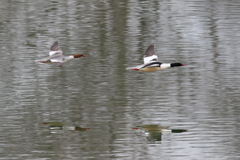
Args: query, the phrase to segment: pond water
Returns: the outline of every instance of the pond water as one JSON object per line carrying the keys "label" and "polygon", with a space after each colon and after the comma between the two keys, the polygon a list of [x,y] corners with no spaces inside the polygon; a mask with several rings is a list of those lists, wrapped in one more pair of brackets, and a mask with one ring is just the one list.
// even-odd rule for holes
{"label": "pond water", "polygon": [[[34,159],[45,160],[73,159],[120,160],[137,160],[141,159],[158,160],[180,160],[184,159],[199,160],[205,159],[224,160],[233,160],[240,159],[240,139],[239,135],[240,111],[240,72],[240,1],[236,0],[207,1],[203,0],[154,0],[150,1],[132,0],[113,1],[109,0],[93,0],[89,1],[63,0],[32,1],[28,0],[1,0],[0,5],[0,91],[0,146],[0,159],[30,160]],[[180,62],[188,65],[182,67],[170,68],[162,71],[150,73],[126,70],[125,68],[143,63],[143,55],[149,44],[155,44],[155,50],[161,62]],[[80,53],[89,56],[68,62],[62,67],[51,65],[34,63],[34,60],[48,56],[49,49],[54,41],[58,41],[65,56]],[[170,129],[182,129],[183,132],[171,133]]]}

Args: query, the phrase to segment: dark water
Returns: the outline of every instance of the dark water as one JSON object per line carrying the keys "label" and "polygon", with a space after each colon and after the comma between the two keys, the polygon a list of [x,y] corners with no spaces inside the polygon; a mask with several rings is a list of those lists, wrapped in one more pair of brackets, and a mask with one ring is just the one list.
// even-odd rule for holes
{"label": "dark water", "polygon": [[[201,0],[180,0],[163,1],[155,0],[151,1],[129,0],[115,1],[107,0],[77,1],[73,0],[45,1],[15,0],[1,0],[0,5],[0,91],[0,146],[0,159],[47,160],[71,159],[102,160],[110,159],[133,160],[145,159],[158,160],[180,160],[184,159],[199,160],[205,159],[224,160],[233,160],[240,159],[240,140],[239,136],[240,110],[240,76],[239,72],[240,48],[240,1],[236,0],[207,1]],[[155,48],[161,62],[181,62],[189,65],[152,73],[142,73],[134,71],[126,71],[125,67],[141,64],[144,52],[151,43],[155,43]],[[85,58],[75,59],[67,63],[63,68],[44,64],[37,64],[33,61],[47,56],[51,45],[57,39],[65,55],[81,53],[89,56]],[[152,124],[177,129],[184,129],[188,132],[176,133],[159,133],[139,129],[135,130],[134,127]]]}

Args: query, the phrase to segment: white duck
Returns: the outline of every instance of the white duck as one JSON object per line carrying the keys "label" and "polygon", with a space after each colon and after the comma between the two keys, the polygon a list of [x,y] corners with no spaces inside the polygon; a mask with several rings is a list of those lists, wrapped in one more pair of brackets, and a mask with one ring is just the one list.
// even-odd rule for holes
{"label": "white duck", "polygon": [[158,57],[155,53],[154,49],[154,45],[153,44],[149,46],[145,53],[144,58],[143,56],[144,64],[133,67],[129,67],[125,69],[130,70],[134,70],[146,72],[153,72],[158,71],[171,67],[176,67],[183,66],[186,64],[178,63],[162,63],[158,61]]}
{"label": "white duck", "polygon": [[67,63],[67,61],[75,58],[86,57],[87,55],[80,54],[76,54],[69,56],[63,56],[63,52],[59,46],[58,45],[58,41],[55,41],[51,47],[50,49],[49,56],[49,57],[37,60],[35,60],[35,62],[39,62],[43,63],[52,64],[59,66],[61,66],[61,68],[66,61]]}

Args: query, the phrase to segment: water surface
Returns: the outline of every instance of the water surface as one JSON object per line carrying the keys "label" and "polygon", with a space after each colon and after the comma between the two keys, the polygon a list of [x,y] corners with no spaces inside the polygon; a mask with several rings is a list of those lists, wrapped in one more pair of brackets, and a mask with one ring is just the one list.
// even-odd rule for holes
{"label": "water surface", "polygon": [[[146,1],[132,0],[114,1],[104,0],[82,1],[66,0],[54,1],[50,0],[42,2],[38,1],[18,0],[12,1],[2,0],[0,4],[0,71],[1,75],[0,86],[1,123],[0,128],[0,159],[57,159],[94,159],[101,160],[112,159],[147,159],[156,160],[160,159],[173,160],[192,159],[197,160],[208,159],[221,160],[230,159],[234,160],[240,158],[239,106],[240,80],[239,70],[240,48],[240,2],[236,0],[230,1],[177,0],[167,1]],[[143,54],[150,44],[155,44],[155,49],[161,62],[181,62],[189,65],[183,67],[167,69],[161,72],[145,73],[124,70],[127,67],[137,65],[142,63]],[[50,65],[34,63],[34,60],[47,56],[50,47],[57,39],[65,55],[80,53],[89,55],[85,58],[75,59],[68,63],[62,68]],[[149,141],[144,132],[131,129],[137,126],[158,125],[176,129],[187,129],[182,133],[162,133],[161,138],[156,141]],[[45,126],[47,122],[51,124],[65,124],[61,126]],[[72,130],[76,127],[83,128],[90,128],[87,130]]]}

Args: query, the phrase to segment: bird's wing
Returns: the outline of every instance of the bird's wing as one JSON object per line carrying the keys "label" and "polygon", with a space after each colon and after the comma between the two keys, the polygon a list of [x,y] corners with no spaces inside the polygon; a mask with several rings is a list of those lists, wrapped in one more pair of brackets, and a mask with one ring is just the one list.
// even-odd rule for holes
{"label": "bird's wing", "polygon": [[143,68],[152,67],[160,67],[162,63],[160,62],[156,62],[154,61],[152,62],[140,65],[133,67],[127,67],[126,70],[139,69],[139,70]]}
{"label": "bird's wing", "polygon": [[141,65],[140,65],[133,67],[127,67],[126,70],[130,70],[135,69],[139,70],[140,69],[145,65],[143,64]]}
{"label": "bird's wing", "polygon": [[58,41],[55,41],[51,47],[50,50],[49,55],[51,56],[55,54],[59,54],[62,55],[63,51],[61,49],[58,45]]}
{"label": "bird's wing", "polygon": [[64,56],[59,54],[55,54],[51,56],[50,55],[49,59],[51,62],[55,62],[64,63]]}
{"label": "bird's wing", "polygon": [[141,68],[139,69],[150,67],[160,67],[162,63],[160,62],[155,61],[141,65]]}
{"label": "bird's wing", "polygon": [[152,46],[151,44],[145,52],[145,54],[143,60],[144,60],[144,64],[152,62],[157,62],[158,61],[158,57],[155,53],[154,49],[154,45],[152,43]]}
{"label": "bird's wing", "polygon": [[46,57],[46,58],[39,59],[37,60],[33,60],[36,62],[48,62],[50,59],[50,57]]}
{"label": "bird's wing", "polygon": [[64,56],[59,54],[55,54],[51,56],[50,57],[49,59],[51,63],[57,66],[61,66],[62,67],[64,63]]}

